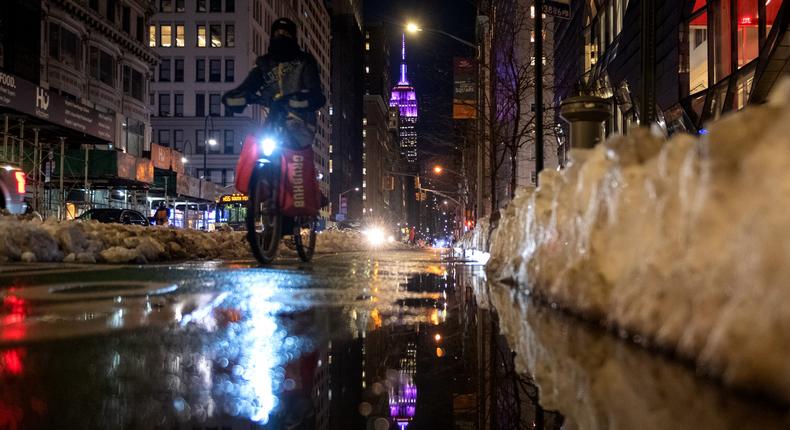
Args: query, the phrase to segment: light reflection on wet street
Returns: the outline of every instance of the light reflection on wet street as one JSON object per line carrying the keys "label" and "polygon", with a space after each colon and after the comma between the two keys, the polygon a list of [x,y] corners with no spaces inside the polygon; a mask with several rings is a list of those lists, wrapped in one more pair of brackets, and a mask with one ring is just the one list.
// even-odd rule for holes
{"label": "light reflection on wet street", "polygon": [[[434,251],[402,251],[365,254],[322,255],[311,265],[288,263],[263,270],[248,262],[227,263],[209,262],[146,266],[0,266],[0,429],[251,429],[288,429],[660,428],[673,421],[675,428],[750,428],[743,419],[766,428],[784,428],[785,413],[729,393],[681,365],[646,352],[597,330],[537,306],[520,306],[502,289],[486,285],[482,267],[444,261]],[[489,309],[493,305],[510,316],[503,319]]]}

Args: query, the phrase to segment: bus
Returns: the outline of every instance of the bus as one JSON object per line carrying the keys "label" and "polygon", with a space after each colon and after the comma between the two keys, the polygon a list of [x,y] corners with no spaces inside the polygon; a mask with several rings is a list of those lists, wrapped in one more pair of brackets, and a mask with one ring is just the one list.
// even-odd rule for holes
{"label": "bus", "polygon": [[234,230],[244,230],[246,227],[245,222],[247,206],[248,196],[240,193],[222,195],[216,202],[216,214],[215,219],[216,223],[216,227],[226,225],[230,227]]}

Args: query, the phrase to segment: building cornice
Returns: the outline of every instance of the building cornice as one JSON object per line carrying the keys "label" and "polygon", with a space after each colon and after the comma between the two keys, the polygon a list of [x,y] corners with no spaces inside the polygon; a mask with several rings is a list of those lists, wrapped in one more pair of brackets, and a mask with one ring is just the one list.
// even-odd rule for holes
{"label": "building cornice", "polygon": [[[78,18],[114,42],[141,58],[150,65],[158,64],[159,56],[144,43],[137,40],[117,29],[104,20],[104,18],[96,12],[73,0],[52,0],[52,3],[59,6],[73,17]],[[146,13],[150,12],[146,9]]]}

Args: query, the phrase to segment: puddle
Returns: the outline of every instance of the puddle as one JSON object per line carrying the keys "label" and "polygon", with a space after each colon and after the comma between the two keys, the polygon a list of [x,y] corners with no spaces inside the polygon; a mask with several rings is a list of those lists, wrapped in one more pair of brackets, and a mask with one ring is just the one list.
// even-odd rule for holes
{"label": "puddle", "polygon": [[[178,291],[159,297],[132,297],[106,315],[100,301],[55,304],[58,310],[49,315],[76,315],[104,326],[114,319],[127,329],[0,347],[0,424],[20,428],[183,429],[237,428],[276,429],[652,429],[787,428],[785,412],[733,394],[696,375],[690,369],[654,355],[548,309],[515,303],[501,290],[490,290],[477,266],[399,266],[397,262],[365,261],[342,267],[314,268],[312,272],[264,271],[238,267],[200,274],[192,284],[178,279],[165,267],[158,276],[179,284]],[[42,318],[18,307],[1,315]],[[17,327],[45,331],[53,326],[43,323]],[[62,296],[97,293],[93,290],[67,291]],[[493,308],[512,316],[502,319]]]}

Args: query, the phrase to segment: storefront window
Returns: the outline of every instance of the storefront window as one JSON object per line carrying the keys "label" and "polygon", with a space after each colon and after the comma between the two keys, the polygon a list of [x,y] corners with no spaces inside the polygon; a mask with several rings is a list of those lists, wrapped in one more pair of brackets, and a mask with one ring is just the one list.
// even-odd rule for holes
{"label": "storefront window", "polygon": [[724,0],[716,3],[712,8],[711,14],[713,23],[712,34],[709,34],[709,38],[712,39],[714,60],[714,81],[717,82],[726,77],[732,73],[732,52],[733,50],[731,40],[731,9],[729,0]]}
{"label": "storefront window", "polygon": [[748,102],[752,87],[755,70],[755,67],[751,67],[744,70],[738,78],[735,91],[735,108],[739,110],[745,107]]}
{"label": "storefront window", "polygon": [[782,6],[783,2],[779,0],[760,0],[765,2],[766,16],[766,35],[769,34],[778,13],[781,6]]}
{"label": "storefront window", "polygon": [[702,90],[707,89],[709,85],[708,72],[708,13],[704,11],[691,19],[688,26],[687,40],[688,46],[688,60],[689,88],[689,94],[693,94]]}
{"label": "storefront window", "polygon": [[758,56],[759,42],[758,21],[758,9],[757,0],[737,0],[737,34],[738,68],[742,67],[747,64]]}
{"label": "storefront window", "polygon": [[691,107],[691,112],[690,116],[693,116],[692,121],[696,124],[698,124],[703,112],[705,104],[706,95],[704,93],[696,96],[693,96],[690,103]]}
{"label": "storefront window", "polygon": [[727,94],[728,84],[727,80],[718,85],[713,91],[709,114],[708,119],[718,119],[722,112],[727,110],[727,107],[725,105]]}

